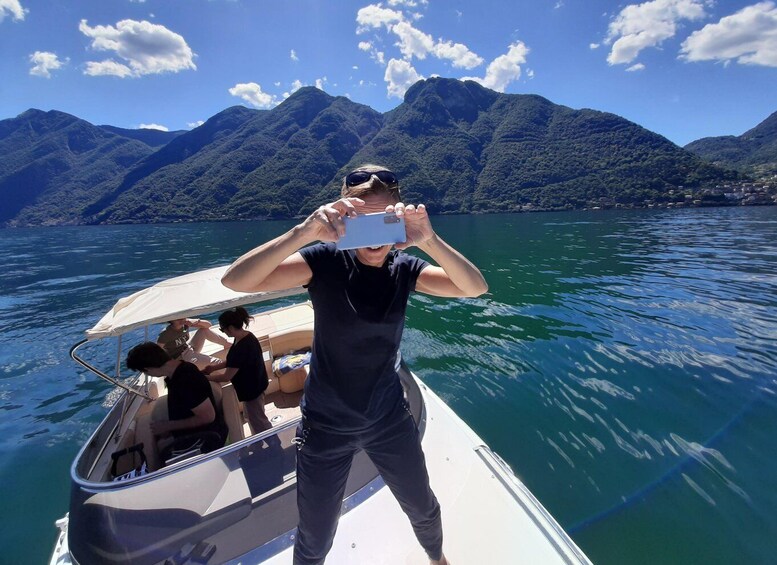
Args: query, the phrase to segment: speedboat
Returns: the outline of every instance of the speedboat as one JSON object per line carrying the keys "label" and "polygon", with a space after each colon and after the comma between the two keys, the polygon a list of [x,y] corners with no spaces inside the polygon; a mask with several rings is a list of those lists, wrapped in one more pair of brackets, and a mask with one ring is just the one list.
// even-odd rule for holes
{"label": "speedboat", "polygon": [[[307,372],[306,364],[278,374],[273,370],[285,356],[311,347],[315,321],[312,306],[300,296],[302,288],[279,292],[237,293],[220,284],[226,265],[170,279],[123,298],[70,350],[72,359],[117,387],[117,401],[76,457],[70,469],[71,491],[69,512],[56,523],[60,530],[50,563],[93,565],[124,563],[147,565],[291,563],[297,521],[294,435],[301,416],[299,404]],[[407,400],[420,431],[432,487],[442,507],[446,557],[457,565],[480,563],[586,564],[591,562],[499,456],[400,360],[398,370]],[[217,406],[230,431],[225,446],[205,454],[194,448],[181,453],[162,454],[148,426],[157,414],[166,415],[166,389],[163,380],[142,374],[122,375],[122,344],[122,338],[146,342],[155,325],[179,318],[205,317],[237,305],[247,306],[253,317],[249,329],[259,338],[271,382],[266,393],[266,412],[274,427],[253,436],[231,384],[212,384]],[[334,564],[428,564],[407,519],[367,456],[357,453],[348,479],[338,530],[326,562]],[[112,376],[91,360],[88,352],[99,340],[114,339],[118,347]],[[216,357],[224,356],[220,346],[207,342],[203,353]]]}

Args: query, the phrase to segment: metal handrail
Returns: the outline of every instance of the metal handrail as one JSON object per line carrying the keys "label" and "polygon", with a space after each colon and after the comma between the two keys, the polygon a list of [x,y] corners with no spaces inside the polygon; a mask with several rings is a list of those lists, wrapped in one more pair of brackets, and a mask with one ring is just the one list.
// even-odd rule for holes
{"label": "metal handrail", "polygon": [[136,395],[147,400],[151,400],[151,398],[148,394],[141,392],[134,388],[104,373],[77,355],[76,350],[88,341],[88,339],[84,339],[76,344],[70,349],[70,356],[75,361],[104,380],[128,392]]}

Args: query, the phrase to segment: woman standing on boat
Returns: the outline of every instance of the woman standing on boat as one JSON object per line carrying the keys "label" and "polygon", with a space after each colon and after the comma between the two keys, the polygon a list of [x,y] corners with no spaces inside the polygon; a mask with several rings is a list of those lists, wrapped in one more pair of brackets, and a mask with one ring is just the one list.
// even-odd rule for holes
{"label": "woman standing on boat", "polygon": [[[397,371],[399,349],[409,294],[412,290],[443,297],[479,296],[488,289],[480,270],[435,234],[424,205],[403,205],[396,175],[382,166],[364,165],[344,177],[340,200],[320,207],[300,225],[238,258],[222,279],[230,289],[247,292],[277,290],[306,285],[313,305],[315,318],[312,358],[302,404],[303,421],[297,431],[297,499],[300,518],[294,552],[294,565],[322,564],[333,542],[352,456],[361,448],[365,450],[409,518],[417,538],[434,565],[447,565],[442,549],[442,525],[439,505],[431,490],[418,432],[407,406]],[[346,232],[345,216],[387,211],[405,217],[406,242],[395,246],[399,249],[417,246],[436,262],[439,267],[386,245],[342,251],[333,244]]]}
{"label": "woman standing on boat", "polygon": [[273,427],[266,415],[264,407],[265,391],[268,385],[268,377],[264,363],[261,347],[255,335],[247,329],[251,318],[245,308],[237,307],[221,313],[218,320],[221,332],[234,339],[234,342],[227,352],[226,360],[206,367],[203,371],[211,382],[232,382],[238,399],[242,402],[253,435]]}

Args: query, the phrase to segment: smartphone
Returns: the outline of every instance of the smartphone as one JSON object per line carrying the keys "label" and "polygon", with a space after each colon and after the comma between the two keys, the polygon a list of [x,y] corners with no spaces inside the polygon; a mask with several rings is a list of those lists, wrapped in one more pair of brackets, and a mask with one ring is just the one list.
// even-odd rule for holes
{"label": "smartphone", "polygon": [[371,247],[406,242],[406,236],[404,218],[393,213],[379,212],[377,213],[359,215],[355,217],[345,217],[345,234],[336,241],[336,248],[341,250],[365,247]]}

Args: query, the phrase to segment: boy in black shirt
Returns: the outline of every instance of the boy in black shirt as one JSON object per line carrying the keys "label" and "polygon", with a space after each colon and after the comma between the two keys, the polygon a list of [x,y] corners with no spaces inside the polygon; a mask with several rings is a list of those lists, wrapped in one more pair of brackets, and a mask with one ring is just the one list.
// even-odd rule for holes
{"label": "boy in black shirt", "polygon": [[132,348],[128,353],[126,362],[128,369],[145,372],[149,376],[164,376],[168,391],[167,398],[168,420],[151,421],[151,431],[156,436],[164,436],[168,434],[177,437],[203,432],[215,432],[214,440],[205,443],[202,448],[203,452],[208,452],[223,446],[227,436],[227,427],[217,410],[215,400],[208,379],[193,363],[172,359],[157,343],[147,342]]}
{"label": "boy in black shirt", "polygon": [[[353,453],[362,448],[370,457],[409,518],[417,538],[434,565],[448,565],[442,550],[442,528],[439,505],[431,490],[418,432],[404,402],[396,366],[409,292],[416,291],[447,297],[478,296],[488,289],[480,270],[435,234],[424,206],[402,204],[396,175],[383,167],[365,164],[344,178],[340,200],[320,207],[299,226],[240,257],[221,280],[229,289],[246,292],[276,290],[306,285],[313,304],[315,320],[311,365],[302,403],[303,423],[297,431],[297,496],[300,519],[294,551],[294,565],[322,564],[332,544]],[[344,216],[386,211],[405,217],[406,242],[395,246],[399,250],[415,245],[428,254],[440,266],[406,255],[388,245],[341,251],[333,245],[345,232]],[[320,245],[305,247],[318,240]]]}

